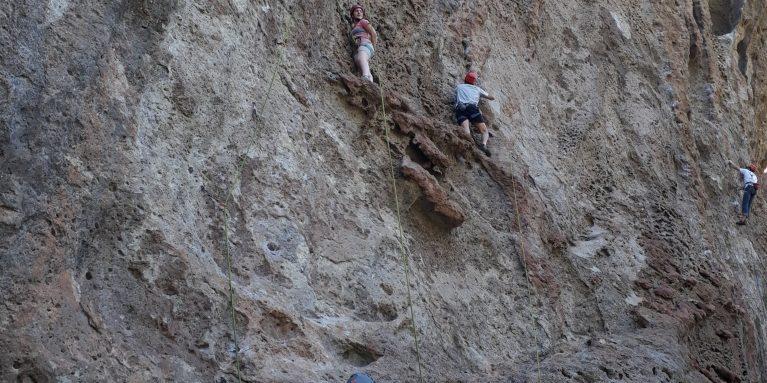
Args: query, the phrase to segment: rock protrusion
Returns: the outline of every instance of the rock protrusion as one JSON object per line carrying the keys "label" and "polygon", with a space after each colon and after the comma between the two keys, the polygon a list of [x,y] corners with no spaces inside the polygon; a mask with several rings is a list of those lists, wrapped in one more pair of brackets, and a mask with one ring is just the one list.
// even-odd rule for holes
{"label": "rock protrusion", "polygon": [[712,368],[720,378],[724,381],[728,383],[740,383],[741,379],[728,369],[723,366],[716,366],[715,364]]}
{"label": "rock protrusion", "polygon": [[402,172],[408,179],[412,180],[418,184],[431,206],[434,213],[448,226],[452,228],[460,226],[465,220],[466,216],[462,209],[458,204],[451,200],[445,191],[439,184],[436,178],[420,165],[412,160],[407,156],[403,156],[401,167]]}

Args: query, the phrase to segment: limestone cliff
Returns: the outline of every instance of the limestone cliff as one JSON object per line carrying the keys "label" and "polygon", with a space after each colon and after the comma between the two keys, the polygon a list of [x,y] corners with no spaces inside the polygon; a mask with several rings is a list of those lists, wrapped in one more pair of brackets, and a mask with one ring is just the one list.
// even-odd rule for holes
{"label": "limestone cliff", "polygon": [[[372,63],[376,84],[361,82],[353,70],[346,1],[296,0],[19,0],[0,3],[0,331],[0,380],[26,382],[342,382],[355,370],[366,370],[380,382],[416,382],[420,373],[430,382],[767,382],[767,293],[765,289],[766,209],[762,190],[749,226],[735,227],[739,180],[724,161],[767,163],[767,2],[763,0],[365,1],[368,17],[381,36]],[[482,86],[498,98],[481,106],[493,133],[489,159],[454,127],[451,108],[453,89],[468,68],[479,70]]]}

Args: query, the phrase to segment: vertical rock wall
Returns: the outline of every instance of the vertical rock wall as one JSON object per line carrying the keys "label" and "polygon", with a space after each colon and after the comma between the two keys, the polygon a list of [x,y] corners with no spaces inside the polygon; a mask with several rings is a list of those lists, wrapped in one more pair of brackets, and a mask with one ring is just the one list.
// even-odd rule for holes
{"label": "vertical rock wall", "polygon": [[[383,382],[418,381],[418,358],[427,381],[590,382],[759,382],[767,379],[764,204],[758,195],[753,220],[744,228],[734,226],[739,180],[724,160],[765,162],[767,118],[767,16],[764,1],[440,1],[377,2],[364,4],[381,40],[372,61],[377,84],[365,84],[353,75],[346,3],[337,1],[25,0],[0,4],[0,297],[0,376],[3,381],[69,382],[92,381],[340,382],[360,368]],[[498,99],[481,106],[493,132],[488,159],[452,123],[452,90],[469,67],[481,71],[481,85]],[[401,221],[407,259],[404,263],[398,242]],[[420,343],[416,353],[412,330],[415,326]]]}

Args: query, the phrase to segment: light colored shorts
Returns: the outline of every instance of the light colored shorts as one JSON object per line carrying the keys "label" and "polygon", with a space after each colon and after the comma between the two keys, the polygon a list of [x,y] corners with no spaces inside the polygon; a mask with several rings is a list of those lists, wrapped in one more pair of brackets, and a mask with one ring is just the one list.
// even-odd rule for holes
{"label": "light colored shorts", "polygon": [[368,56],[368,58],[372,58],[374,54],[374,48],[372,44],[368,43],[364,43],[360,45],[359,44],[357,51],[357,52],[362,51],[364,51]]}

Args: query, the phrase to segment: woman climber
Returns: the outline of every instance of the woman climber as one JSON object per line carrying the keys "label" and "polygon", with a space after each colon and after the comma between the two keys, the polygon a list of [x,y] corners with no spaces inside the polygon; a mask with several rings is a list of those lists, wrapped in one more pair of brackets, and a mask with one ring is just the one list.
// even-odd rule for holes
{"label": "woman climber", "polygon": [[369,62],[374,53],[374,46],[377,42],[377,34],[376,32],[365,17],[364,8],[359,4],[354,4],[350,10],[350,14],[352,21],[352,26],[351,35],[355,42],[357,48],[355,52],[355,62],[364,79],[373,82],[373,78],[370,71]]}
{"label": "woman climber", "polygon": [[745,168],[739,168],[735,163],[728,159],[730,166],[739,171],[742,177],[744,183],[743,192],[743,196],[741,208],[741,213],[740,220],[736,223],[739,225],[745,225],[748,218],[753,199],[756,195],[759,186],[758,185],[757,177],[755,173],[757,169],[756,165],[752,163]]}

